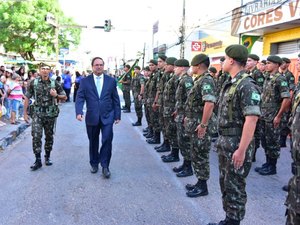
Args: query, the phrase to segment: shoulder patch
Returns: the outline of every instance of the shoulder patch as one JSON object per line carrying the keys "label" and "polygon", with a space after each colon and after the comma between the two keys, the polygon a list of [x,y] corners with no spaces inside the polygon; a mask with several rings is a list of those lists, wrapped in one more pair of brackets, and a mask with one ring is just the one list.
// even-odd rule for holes
{"label": "shoulder patch", "polygon": [[186,82],[185,85],[186,88],[192,87],[193,86],[192,83],[188,82]]}
{"label": "shoulder patch", "polygon": [[288,83],[286,81],[282,81],[281,84],[282,87],[288,86]]}
{"label": "shoulder patch", "polygon": [[203,90],[210,90],[211,89],[211,85],[207,84],[206,83],[203,87]]}
{"label": "shoulder patch", "polygon": [[258,93],[254,92],[253,92],[251,96],[252,101],[253,100],[260,101],[260,95]]}
{"label": "shoulder patch", "polygon": [[263,82],[264,80],[264,78],[258,78],[257,81],[259,82]]}

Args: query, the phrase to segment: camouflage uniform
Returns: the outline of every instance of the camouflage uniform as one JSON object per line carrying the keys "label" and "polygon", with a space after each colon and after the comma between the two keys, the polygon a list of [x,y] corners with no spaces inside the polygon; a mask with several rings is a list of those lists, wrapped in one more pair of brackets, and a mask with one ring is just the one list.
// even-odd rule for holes
{"label": "camouflage uniform", "polygon": [[169,138],[167,134],[167,129],[165,125],[169,122],[165,122],[164,119],[164,104],[163,95],[164,89],[166,84],[172,76],[173,74],[169,72],[165,72],[161,77],[159,80],[158,85],[159,94],[158,96],[159,114],[159,123],[163,125],[162,128],[163,135],[166,140],[170,139]]}
{"label": "camouflage uniform", "polygon": [[[254,142],[252,141],[247,148],[243,165],[239,170],[235,170],[232,160],[232,156],[239,146],[246,116],[260,116],[260,93],[257,86],[251,77],[242,78],[247,74],[241,70],[233,79],[229,79],[224,85],[220,98],[218,114],[219,124],[219,137],[217,143],[217,148],[219,159],[220,183],[223,204],[223,208],[226,213],[226,217],[228,217],[239,221],[243,219],[245,214],[245,205],[247,200],[246,187],[246,177],[248,176],[251,166],[252,158],[252,154],[254,150]],[[231,87],[236,87],[235,93],[231,94]],[[238,80],[243,79],[241,82]]]}
{"label": "camouflage uniform", "polygon": [[175,97],[176,101],[176,108],[175,106],[177,113],[175,120],[177,129],[177,136],[179,148],[184,159],[184,160],[189,161],[191,160],[190,151],[190,139],[185,130],[183,122],[185,115],[185,104],[189,93],[193,86],[193,78],[187,74],[183,74],[179,79],[179,83],[177,88]]}
{"label": "camouflage uniform", "polygon": [[300,224],[300,190],[299,192],[300,184],[300,103],[300,91],[297,91],[292,105],[292,124],[291,128],[293,141],[292,152],[292,157],[293,161],[292,166],[293,177],[289,180],[289,190],[287,198],[285,204],[287,207],[286,215],[287,215],[286,225],[296,225]]}
{"label": "camouflage uniform", "polygon": [[[58,111],[58,107],[54,98],[50,95],[51,83],[50,79],[45,81],[41,80],[41,78],[35,78],[39,80],[38,81],[36,87],[33,79],[29,85],[25,96],[29,99],[33,97],[37,97],[31,110],[32,124],[32,131],[31,131],[33,139],[32,138],[33,150],[34,154],[40,154],[41,152],[42,144],[43,128],[45,133],[45,153],[50,155],[51,150],[52,152],[54,127],[57,115],[51,115],[52,108],[56,108]],[[60,84],[55,80],[55,88],[59,96],[60,95],[66,95]]]}
{"label": "camouflage uniform", "polygon": [[175,97],[176,91],[178,84],[179,80],[179,76],[178,76],[174,74],[170,74],[170,78],[168,82],[166,84],[163,91],[163,107],[164,125],[166,133],[166,138],[167,136],[170,141],[173,148],[178,148],[178,145],[176,124],[172,115],[175,111],[176,100]]}
{"label": "camouflage uniform", "polygon": [[280,109],[283,98],[289,98],[290,96],[288,84],[284,76],[277,72],[273,75],[270,75],[266,78],[262,95],[262,102],[261,106],[262,112],[261,122],[262,126],[262,145],[265,150],[268,159],[273,159],[278,160],[280,153],[280,126],[274,129],[273,121],[279,110]]}
{"label": "camouflage uniform", "polygon": [[151,107],[149,103],[147,102],[148,100],[148,93],[150,81],[150,78],[145,78],[145,84],[143,100],[144,104],[145,115],[148,126],[148,127],[152,127],[150,116],[150,111]]}
{"label": "camouflage uniform", "polygon": [[132,90],[134,101],[136,114],[138,118],[142,118],[143,114],[142,109],[142,100],[139,100],[138,96],[139,96],[141,89],[141,85],[144,85],[145,83],[145,79],[143,75],[141,74],[137,74],[132,80],[131,87],[132,85]]}
{"label": "camouflage uniform", "polygon": [[211,145],[211,138],[210,127],[208,127],[207,131],[203,139],[199,139],[195,130],[202,120],[203,110],[205,102],[211,102],[216,103],[216,90],[215,83],[212,76],[207,72],[200,75],[194,80],[194,85],[191,90],[188,96],[186,103],[185,112],[186,120],[185,129],[190,138],[191,148],[190,146],[192,165],[198,180],[205,180],[205,181],[209,179],[209,153]]}
{"label": "camouflage uniform", "polygon": [[123,81],[130,82],[128,83],[123,83],[122,86],[123,96],[125,103],[125,108],[129,110],[130,112],[131,104],[130,92],[131,86],[131,82],[132,78],[130,73],[129,72],[124,75]]}

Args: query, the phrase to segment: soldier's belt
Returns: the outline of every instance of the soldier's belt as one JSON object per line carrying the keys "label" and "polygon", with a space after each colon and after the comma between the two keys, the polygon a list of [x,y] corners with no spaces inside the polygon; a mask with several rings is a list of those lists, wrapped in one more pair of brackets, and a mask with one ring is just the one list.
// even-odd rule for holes
{"label": "soldier's belt", "polygon": [[300,165],[297,165],[293,162],[291,165],[292,174],[296,176],[300,176]]}
{"label": "soldier's belt", "polygon": [[186,117],[190,118],[199,117],[200,113],[200,111],[198,112],[185,112]]}
{"label": "soldier's belt", "polygon": [[241,136],[242,132],[242,128],[223,128],[225,129],[220,128],[219,130],[219,134],[223,136]]}

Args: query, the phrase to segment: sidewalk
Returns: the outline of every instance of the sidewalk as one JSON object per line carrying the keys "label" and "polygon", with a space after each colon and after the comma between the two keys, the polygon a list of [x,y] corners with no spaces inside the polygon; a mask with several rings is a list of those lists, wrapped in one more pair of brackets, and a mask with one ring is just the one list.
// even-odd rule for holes
{"label": "sidewalk", "polygon": [[2,116],[0,120],[5,123],[7,124],[5,125],[0,127],[0,150],[4,150],[8,145],[12,144],[15,139],[27,128],[31,125],[25,123],[24,121],[20,121],[20,123],[16,125],[10,124],[10,122],[5,119]]}

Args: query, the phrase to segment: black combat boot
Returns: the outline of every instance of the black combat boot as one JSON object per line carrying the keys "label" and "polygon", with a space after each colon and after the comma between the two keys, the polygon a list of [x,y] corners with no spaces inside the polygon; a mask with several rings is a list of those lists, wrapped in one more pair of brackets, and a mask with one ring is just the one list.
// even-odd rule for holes
{"label": "black combat boot", "polygon": [[252,162],[256,162],[256,155],[257,149],[256,147],[253,153]]}
{"label": "black combat boot", "polygon": [[149,127],[148,126],[142,130],[144,132],[142,133],[147,133],[149,131]]}
{"label": "black combat boot", "polygon": [[166,163],[173,162],[178,162],[179,160],[179,148],[172,148],[172,150],[170,154],[168,156],[162,157],[162,161]]}
{"label": "black combat boot", "polygon": [[269,165],[266,167],[260,170],[259,173],[261,175],[273,175],[277,173],[276,169],[277,159],[274,159],[270,158],[269,161]]}
{"label": "black combat boot", "polygon": [[153,136],[153,129],[151,128],[149,128],[149,131],[147,133],[143,134],[145,137],[146,138],[152,138]]}
{"label": "black combat boot", "polygon": [[175,173],[181,172],[184,168],[186,166],[187,160],[184,160],[182,165],[178,166],[179,167],[174,167],[173,170]]}
{"label": "black combat boot", "polygon": [[44,157],[45,157],[45,165],[47,166],[51,166],[53,164],[50,158],[50,151],[46,151],[46,153]]}
{"label": "black combat boot", "polygon": [[150,144],[160,144],[161,143],[160,132],[155,132],[153,136],[153,138],[149,139],[147,139],[147,143]]}
{"label": "black combat boot", "polygon": [[35,154],[36,158],[36,160],[34,164],[30,167],[32,171],[34,171],[42,167],[41,156],[40,152],[39,154]]}
{"label": "black combat boot", "polygon": [[157,146],[154,147],[155,151],[156,150],[163,148],[166,143],[165,144],[166,140],[164,139],[163,143],[161,145]]}
{"label": "black combat boot", "polygon": [[282,188],[283,191],[288,192],[289,190],[289,186],[288,185],[284,185]]}
{"label": "black combat boot", "polygon": [[225,220],[223,220],[218,223],[210,223],[206,225],[240,225],[240,221],[238,220],[236,220],[226,217]]}
{"label": "black combat boot", "polygon": [[200,178],[194,188],[195,189],[189,190],[191,191],[186,192],[186,195],[189,197],[195,197],[204,196],[208,195],[207,183],[206,180],[200,180]]}
{"label": "black combat boot", "polygon": [[133,123],[132,122],[132,126],[140,126],[143,124],[141,122],[142,118],[138,118],[137,122]]}
{"label": "black combat boot", "polygon": [[171,151],[171,147],[168,140],[165,140],[164,143],[166,144],[162,145],[162,147],[158,149],[155,150],[160,153],[162,152],[166,152]]}
{"label": "black combat boot", "polygon": [[182,171],[179,172],[175,175],[178,177],[184,177],[191,176],[193,175],[192,164],[191,166],[191,161],[186,161],[185,167],[184,167]]}
{"label": "black combat boot", "polygon": [[266,154],[266,162],[264,164],[263,163],[261,167],[255,167],[254,171],[255,170],[256,173],[257,171],[259,173],[260,170],[265,168],[269,166],[269,158]]}

